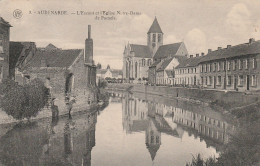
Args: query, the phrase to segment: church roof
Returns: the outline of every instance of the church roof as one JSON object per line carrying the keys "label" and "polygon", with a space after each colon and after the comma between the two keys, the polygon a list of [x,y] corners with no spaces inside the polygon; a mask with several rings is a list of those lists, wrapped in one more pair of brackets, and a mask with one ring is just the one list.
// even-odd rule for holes
{"label": "church roof", "polygon": [[150,50],[148,46],[144,45],[130,44],[131,50],[132,51],[135,53],[135,57],[148,58],[152,58],[152,55]]}
{"label": "church roof", "polygon": [[159,59],[174,55],[176,55],[176,54],[178,51],[183,42],[178,42],[180,43],[176,43],[165,45],[160,46],[154,56],[154,59]]}
{"label": "church roof", "polygon": [[59,49],[55,50],[40,50],[38,49],[35,54],[34,59],[33,57],[31,61],[28,66],[29,67],[41,67],[42,64],[41,64],[43,60],[44,60],[47,66],[45,67],[59,67],[61,68],[70,67],[83,50],[81,49],[60,50]]}
{"label": "church roof", "polygon": [[156,16],[148,32],[149,33],[163,33],[158,22]]}

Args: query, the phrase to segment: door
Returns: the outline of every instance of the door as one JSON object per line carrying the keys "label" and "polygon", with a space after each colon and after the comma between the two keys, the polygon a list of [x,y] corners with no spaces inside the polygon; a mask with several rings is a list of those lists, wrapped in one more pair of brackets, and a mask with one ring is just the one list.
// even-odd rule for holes
{"label": "door", "polygon": [[248,74],[247,77],[247,82],[246,80],[247,90],[249,90],[250,85],[249,80],[250,82],[250,78]]}

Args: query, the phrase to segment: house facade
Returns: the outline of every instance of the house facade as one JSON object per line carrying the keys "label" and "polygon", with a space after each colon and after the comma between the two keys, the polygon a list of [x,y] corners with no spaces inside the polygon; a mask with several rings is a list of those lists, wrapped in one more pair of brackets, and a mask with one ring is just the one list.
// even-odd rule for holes
{"label": "house facade", "polygon": [[1,17],[0,18],[0,83],[5,79],[9,77],[9,48],[10,32],[10,28],[12,26]]}
{"label": "house facade", "polygon": [[260,82],[260,65],[259,67],[260,59],[260,41],[256,41],[251,38],[248,43],[241,44],[234,46],[227,45],[227,48],[219,48],[215,51],[211,51],[201,60],[200,65],[200,70],[201,84],[206,88],[224,90],[251,91],[260,90],[259,80]]}
{"label": "house facade", "polygon": [[191,85],[193,86],[200,85],[200,76],[199,63],[202,58],[204,55],[204,53],[202,53],[202,56],[199,56],[199,54],[196,54],[196,57],[193,57],[193,55],[190,55],[190,58],[186,60],[182,63],[178,65],[175,69],[175,85]]}

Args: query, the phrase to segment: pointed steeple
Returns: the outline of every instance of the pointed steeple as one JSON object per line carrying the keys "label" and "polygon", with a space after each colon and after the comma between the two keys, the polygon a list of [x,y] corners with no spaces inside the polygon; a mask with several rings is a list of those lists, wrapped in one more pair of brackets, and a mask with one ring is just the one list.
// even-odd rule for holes
{"label": "pointed steeple", "polygon": [[148,32],[149,33],[163,33],[159,24],[156,17],[155,18]]}

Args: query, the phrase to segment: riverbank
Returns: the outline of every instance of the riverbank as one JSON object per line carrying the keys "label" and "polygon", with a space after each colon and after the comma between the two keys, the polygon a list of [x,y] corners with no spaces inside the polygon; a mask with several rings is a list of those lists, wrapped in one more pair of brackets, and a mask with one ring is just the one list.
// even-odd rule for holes
{"label": "riverbank", "polygon": [[225,92],[227,91],[221,91],[206,89],[197,89],[193,88],[175,87],[157,86],[153,86],[138,84],[108,84],[107,89],[110,90],[117,90],[134,92],[138,92],[157,95],[166,97],[183,99],[184,100],[191,100],[195,102],[201,102],[210,104],[213,106],[222,108],[228,110],[232,109],[233,110],[237,108],[245,107],[260,102],[260,94],[258,93],[250,93],[231,91]]}

